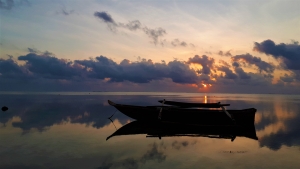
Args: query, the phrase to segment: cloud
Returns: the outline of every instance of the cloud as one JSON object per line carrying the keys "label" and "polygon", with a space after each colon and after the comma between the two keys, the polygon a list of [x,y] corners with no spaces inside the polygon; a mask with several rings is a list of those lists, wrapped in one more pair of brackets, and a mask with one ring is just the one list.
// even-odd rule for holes
{"label": "cloud", "polygon": [[89,77],[94,78],[102,79],[106,78],[110,78],[110,82],[117,82],[128,81],[136,83],[147,83],[153,80],[159,80],[165,78],[171,78],[173,82],[180,83],[197,83],[197,76],[196,72],[189,68],[189,65],[182,62],[176,60],[172,61],[167,64],[163,63],[154,63],[150,60],[143,59],[138,62],[131,62],[125,59],[119,64],[110,59],[109,59],[104,56],[100,56],[95,58],[95,60],[76,60],[75,62],[85,67],[85,69],[91,69],[87,73]]}
{"label": "cloud", "polygon": [[105,160],[100,167],[96,168],[98,169],[102,169],[119,168],[124,168],[135,169],[140,168],[142,164],[144,164],[149,161],[156,161],[159,163],[165,161],[167,156],[165,154],[162,150],[159,150],[159,146],[154,142],[151,146],[151,149],[146,152],[141,158],[133,159],[135,158],[128,158],[120,160],[119,161],[115,160],[113,161],[111,157],[110,158]]}
{"label": "cloud", "polygon": [[300,47],[299,42],[295,41],[289,44],[282,43],[278,44],[275,44],[275,42],[271,40],[266,40],[260,43],[256,42],[254,44],[254,50],[267,55],[270,55],[278,61],[283,69],[288,70],[290,71],[290,75],[285,75],[279,78],[283,81],[289,83],[295,81],[300,81]]}
{"label": "cloud", "polygon": [[172,148],[179,150],[180,149],[183,147],[187,147],[189,144],[189,142],[187,141],[177,142],[179,141],[174,141],[172,144]]}
{"label": "cloud", "polygon": [[275,66],[262,60],[261,59],[260,57],[256,57],[251,55],[252,54],[246,53],[248,54],[237,55],[232,57],[232,61],[237,62],[248,63],[246,64],[254,65],[258,68],[260,72],[265,71],[265,72],[270,73],[274,72],[275,68]]}
{"label": "cloud", "polygon": [[234,69],[234,70],[241,80],[242,79],[251,79],[251,76],[247,73],[240,67],[238,66],[240,66],[239,63],[235,62],[233,62],[232,65]]}
{"label": "cloud", "polygon": [[[224,88],[224,85],[237,85],[232,90],[236,89],[242,85],[251,87],[261,85],[262,88],[271,89],[271,86],[280,87],[272,83],[274,76],[270,68],[262,67],[269,64],[256,57],[243,57],[248,55],[238,55],[233,58],[233,62],[230,64],[222,60],[219,61],[219,65],[216,65],[215,59],[204,55],[195,55],[185,61],[179,61],[175,59],[168,62],[154,62],[150,59],[142,59],[132,62],[129,60],[125,59],[118,63],[111,59],[101,55],[93,58],[75,61],[64,59],[60,59],[50,52],[41,52],[36,49],[28,48],[28,54],[18,56],[16,62],[13,58],[7,59],[0,59],[0,82],[1,90],[17,91],[21,90],[46,91],[84,91],[99,90],[100,86],[111,91],[193,91],[202,90],[201,83],[212,84],[213,87],[208,90],[213,91],[220,87],[220,92],[229,90]],[[295,69],[295,71],[280,78],[284,85],[288,85],[292,87],[289,91],[296,88],[298,84],[294,84],[295,80],[300,79]],[[252,63],[268,72],[260,73],[245,72],[242,64]],[[159,88],[154,86],[160,86]]]}
{"label": "cloud", "polygon": [[9,10],[13,8],[15,4],[14,1],[15,0],[4,0],[2,3],[2,0],[0,0],[0,9],[4,9]]}
{"label": "cloud", "polygon": [[28,5],[26,6],[30,5],[29,1],[27,0],[19,0],[17,3],[13,0],[0,0],[0,9],[10,10],[15,7],[17,6]]}
{"label": "cloud", "polygon": [[[118,26],[118,25],[111,16],[111,15],[106,12],[96,12],[95,11],[94,16],[98,18],[102,21],[106,23],[108,27],[112,32],[116,32],[116,30]],[[122,23],[121,25],[123,25]]]}
{"label": "cloud", "polygon": [[157,162],[161,162],[165,161],[166,157],[167,156],[163,153],[165,152],[160,151],[157,144],[155,142],[153,145],[152,143],[151,149],[146,152],[141,158],[141,160],[140,158],[141,162],[145,163],[147,161],[152,160],[156,160]]}
{"label": "cloud", "polygon": [[234,70],[241,80],[242,79],[251,79],[251,76],[246,73],[242,68],[236,67],[235,66]]}
{"label": "cloud", "polygon": [[[56,57],[50,55],[48,55],[52,53],[47,52],[43,54],[30,53],[26,55],[18,57],[18,60],[26,62],[24,66],[24,68],[28,69],[31,72],[37,75],[44,77],[44,78],[65,79],[71,78],[75,76],[80,76],[80,74],[82,70],[83,69],[79,67],[71,61],[56,58]],[[29,49],[32,52],[36,52],[35,50]]]}
{"label": "cloud", "polygon": [[25,68],[23,66],[19,66],[12,58],[5,60],[0,58],[0,79],[3,78],[21,78],[28,77],[28,75]]}
{"label": "cloud", "polygon": [[[187,45],[188,44],[184,41],[180,41],[179,39],[174,39],[171,43],[174,47],[179,46],[181,46],[186,47]],[[193,44],[192,43],[192,45],[193,45]]]}
{"label": "cloud", "polygon": [[296,70],[292,72],[291,71],[290,75],[289,75],[285,73],[283,77],[282,75],[280,78],[281,81],[289,83],[297,81],[300,81],[300,71],[296,71]]}
{"label": "cloud", "polygon": [[234,67],[239,67],[239,63],[235,62],[233,62],[232,65]]}
{"label": "cloud", "polygon": [[209,56],[204,55],[202,56],[196,55],[192,58],[189,58],[187,63],[191,63],[198,64],[202,66],[202,68],[199,73],[202,73],[207,75],[211,73],[211,69],[213,69],[215,60],[212,58],[207,57]]}
{"label": "cloud", "polygon": [[296,70],[300,70],[300,47],[299,43],[294,41],[294,42],[290,44],[280,43],[281,44],[276,44],[271,40],[266,40],[260,43],[256,42],[255,41],[253,50],[257,51],[261,53],[266,53],[264,54],[270,55],[281,62],[285,69]]}
{"label": "cloud", "polygon": [[235,79],[239,77],[234,73],[233,72],[229,67],[223,66],[219,66],[216,68],[220,71],[224,72],[225,74],[226,75],[221,74],[221,77],[223,77],[227,79]]}
{"label": "cloud", "polygon": [[131,62],[125,59],[120,63],[117,63],[110,59],[104,56],[100,56],[89,60],[78,60],[72,61],[64,59],[59,59],[50,52],[47,51],[43,53],[34,49],[28,48],[30,53],[18,57],[18,61],[24,61],[25,65],[19,65],[11,59],[6,60],[2,59],[0,61],[1,69],[0,67],[1,78],[7,77],[14,78],[16,76],[29,76],[37,78],[50,79],[72,80],[76,81],[80,80],[97,79],[101,80],[108,79],[109,82],[122,82],[127,81],[135,83],[148,83],[155,80],[162,80],[168,78],[172,80],[173,82],[183,84],[190,84],[197,83],[199,79],[196,72],[188,66],[190,64],[175,60],[168,63],[163,62],[161,63],[155,63],[151,60],[142,59],[136,62]]}
{"label": "cloud", "polygon": [[218,53],[218,55],[223,56],[231,56],[233,55],[229,52],[231,51],[224,52],[220,50]]}
{"label": "cloud", "polygon": [[[112,31],[115,32],[120,28],[126,29],[132,31],[141,31],[146,35],[152,40],[151,42],[156,45],[160,43],[163,47],[166,42],[166,40],[161,38],[163,38],[167,33],[165,29],[160,27],[156,28],[151,28],[147,26],[142,24],[139,20],[128,21],[127,23],[117,22],[115,21],[109,13],[103,11],[101,12],[97,12],[97,10],[94,14],[95,17],[98,18],[102,21],[107,24],[108,28]],[[179,39],[173,39],[175,40],[171,41],[171,45],[176,46],[180,46],[187,47],[188,45],[194,49],[195,45],[191,43],[188,44],[188,43],[184,41],[180,41]]]}
{"label": "cloud", "polygon": [[[262,147],[266,146],[272,150],[279,150],[284,145],[289,147],[296,146],[300,146],[300,137],[299,133],[300,129],[299,123],[300,117],[298,113],[300,109],[300,107],[298,104],[294,104],[291,100],[291,102],[283,102],[278,106],[272,105],[267,108],[261,108],[266,110],[260,112],[269,112],[266,116],[262,116],[262,121],[257,125],[261,127],[257,131],[261,136],[259,139],[260,146]],[[278,104],[277,102],[272,104]]]}
{"label": "cloud", "polygon": [[140,30],[145,33],[148,37],[152,39],[152,41],[156,46],[159,42],[160,38],[167,34],[166,30],[160,27],[156,28],[150,28],[146,26],[142,26],[141,22],[138,20],[130,21],[127,23],[116,22],[109,13],[105,12],[96,12],[95,11],[94,16],[98,18],[102,21],[106,23],[111,31],[115,32],[117,29],[118,28],[124,28],[129,30],[132,31]]}
{"label": "cloud", "polygon": [[142,29],[144,32],[146,34],[152,39],[154,44],[157,44],[160,37],[162,37],[166,34],[167,34],[166,30],[162,28],[151,29],[147,27],[143,27]]}
{"label": "cloud", "polygon": [[103,21],[107,23],[116,24],[112,17],[111,16],[111,15],[106,12],[96,12],[95,11],[94,16],[97,17]]}
{"label": "cloud", "polygon": [[36,49],[32,48],[27,48],[30,53],[38,53],[40,52]]}
{"label": "cloud", "polygon": [[142,29],[142,25],[140,21],[136,20],[132,21],[130,21],[126,24],[122,23],[119,23],[119,26],[122,27],[126,28],[132,31],[140,29]]}
{"label": "cloud", "polygon": [[[18,106],[15,106],[15,100],[9,100],[5,103],[10,109],[10,113],[1,114],[0,123],[6,123],[14,117],[18,117],[22,120],[18,122],[13,122],[12,125],[21,129],[24,134],[25,134],[31,131],[31,129],[36,129],[40,132],[46,131],[48,129],[52,126],[67,122],[72,123],[79,124],[83,124],[96,128],[101,128],[106,125],[110,124],[110,121],[106,118],[114,113],[116,111],[110,106],[102,104],[100,103],[107,103],[107,98],[103,97],[96,96],[91,94],[92,95],[81,96],[83,97],[60,95],[48,95],[46,98],[42,96],[38,97],[31,95],[25,95],[18,97]],[[123,125],[127,123],[130,118],[121,113],[117,113],[113,116],[113,120],[117,119]],[[122,102],[122,99],[116,97],[111,98],[117,102]],[[147,100],[150,102],[155,102],[155,100],[144,97],[143,100]],[[57,102],[58,98],[60,100],[65,100],[62,102]]]}

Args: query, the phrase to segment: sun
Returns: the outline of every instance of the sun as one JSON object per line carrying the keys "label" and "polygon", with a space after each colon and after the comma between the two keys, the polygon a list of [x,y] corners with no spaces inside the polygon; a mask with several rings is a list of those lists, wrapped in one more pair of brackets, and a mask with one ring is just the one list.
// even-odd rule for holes
{"label": "sun", "polygon": [[202,83],[202,86],[205,88],[213,86],[210,84],[206,84]]}

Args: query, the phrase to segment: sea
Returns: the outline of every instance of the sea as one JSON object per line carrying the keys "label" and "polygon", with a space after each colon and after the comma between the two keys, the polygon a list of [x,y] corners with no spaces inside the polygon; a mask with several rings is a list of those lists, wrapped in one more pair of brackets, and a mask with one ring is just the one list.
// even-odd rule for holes
{"label": "sea", "polygon": [[[42,92],[38,93],[26,92],[0,92],[0,107],[7,106],[7,111],[0,111],[0,169],[44,169],[118,169],[122,168],[131,169],[145,168],[149,169],[160,168],[185,168],[230,169],[234,168],[249,169],[276,169],[300,169],[300,95],[254,94],[189,93],[114,92]],[[212,133],[214,134],[200,132],[196,135],[168,135],[156,136],[160,132],[158,127],[150,133],[135,131],[126,133],[124,127],[135,121],[108,104],[108,100],[121,104],[140,105],[145,106],[162,105],[157,101],[162,99],[187,102],[212,103],[219,102],[231,105],[226,109],[240,109],[253,108],[257,109],[253,131],[258,139],[249,138],[242,134],[238,135],[233,139],[224,134]],[[120,132],[124,134],[114,135],[115,132]]]}

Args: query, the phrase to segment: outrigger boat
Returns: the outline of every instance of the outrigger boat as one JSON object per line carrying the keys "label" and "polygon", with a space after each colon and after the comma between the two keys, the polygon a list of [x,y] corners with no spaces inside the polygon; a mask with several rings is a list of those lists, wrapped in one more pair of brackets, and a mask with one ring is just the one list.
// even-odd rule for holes
{"label": "outrigger boat", "polygon": [[107,140],[115,136],[131,135],[146,134],[146,137],[157,137],[160,139],[163,137],[180,137],[184,136],[191,137],[204,137],[222,139],[231,139],[232,142],[237,137],[244,137],[256,140],[258,140],[255,129],[254,125],[241,126],[233,125],[222,126],[214,125],[206,125],[196,124],[198,125],[190,124],[184,124],[168,122],[139,121],[134,121],[127,124],[122,127],[115,132],[106,139]]}
{"label": "outrigger boat", "polygon": [[[149,121],[153,122],[157,121],[162,122],[171,122],[187,124],[215,125],[222,126],[234,125],[237,126],[254,125],[254,122],[256,110],[255,108],[251,108],[239,110],[226,110],[224,106],[228,106],[231,104],[211,103],[190,103],[160,100],[161,106],[141,106],[129,105],[117,104],[109,100],[108,99],[108,103],[113,106],[121,112],[131,118],[141,121]],[[208,108],[221,108],[220,110],[216,109],[205,109]],[[166,107],[164,104],[170,105]]]}

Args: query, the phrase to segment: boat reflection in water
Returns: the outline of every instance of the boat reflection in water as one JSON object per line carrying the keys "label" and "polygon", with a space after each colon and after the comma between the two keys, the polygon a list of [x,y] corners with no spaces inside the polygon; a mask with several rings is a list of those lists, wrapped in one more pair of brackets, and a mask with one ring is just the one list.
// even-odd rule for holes
{"label": "boat reflection in water", "polygon": [[107,140],[115,136],[129,135],[146,134],[146,137],[157,137],[160,139],[163,137],[178,137],[182,136],[197,137],[204,137],[224,139],[231,139],[232,142],[237,137],[244,137],[256,140],[258,140],[255,129],[254,123],[251,125],[234,125],[230,124],[226,125],[209,125],[208,121],[205,125],[200,124],[178,123],[167,122],[155,121],[157,122],[151,121],[141,121],[137,120],[139,121],[134,121],[127,124],[122,127],[115,132],[106,139]]}
{"label": "boat reflection in water", "polygon": [[[237,137],[246,137],[251,139],[258,140],[255,129],[254,122],[256,109],[254,108],[239,110],[225,110],[224,106],[229,106],[229,104],[212,103],[208,104],[196,103],[188,103],[169,101],[159,101],[173,106],[138,106],[117,104],[110,101],[107,102],[126,115],[137,120],[123,126],[107,138],[107,140],[115,136],[127,135],[146,134],[146,137],[157,137],[161,139],[161,137],[187,136],[194,137],[204,137],[226,139],[231,139],[232,142]],[[222,110],[202,109],[195,108],[195,107],[216,108],[222,108]]]}

